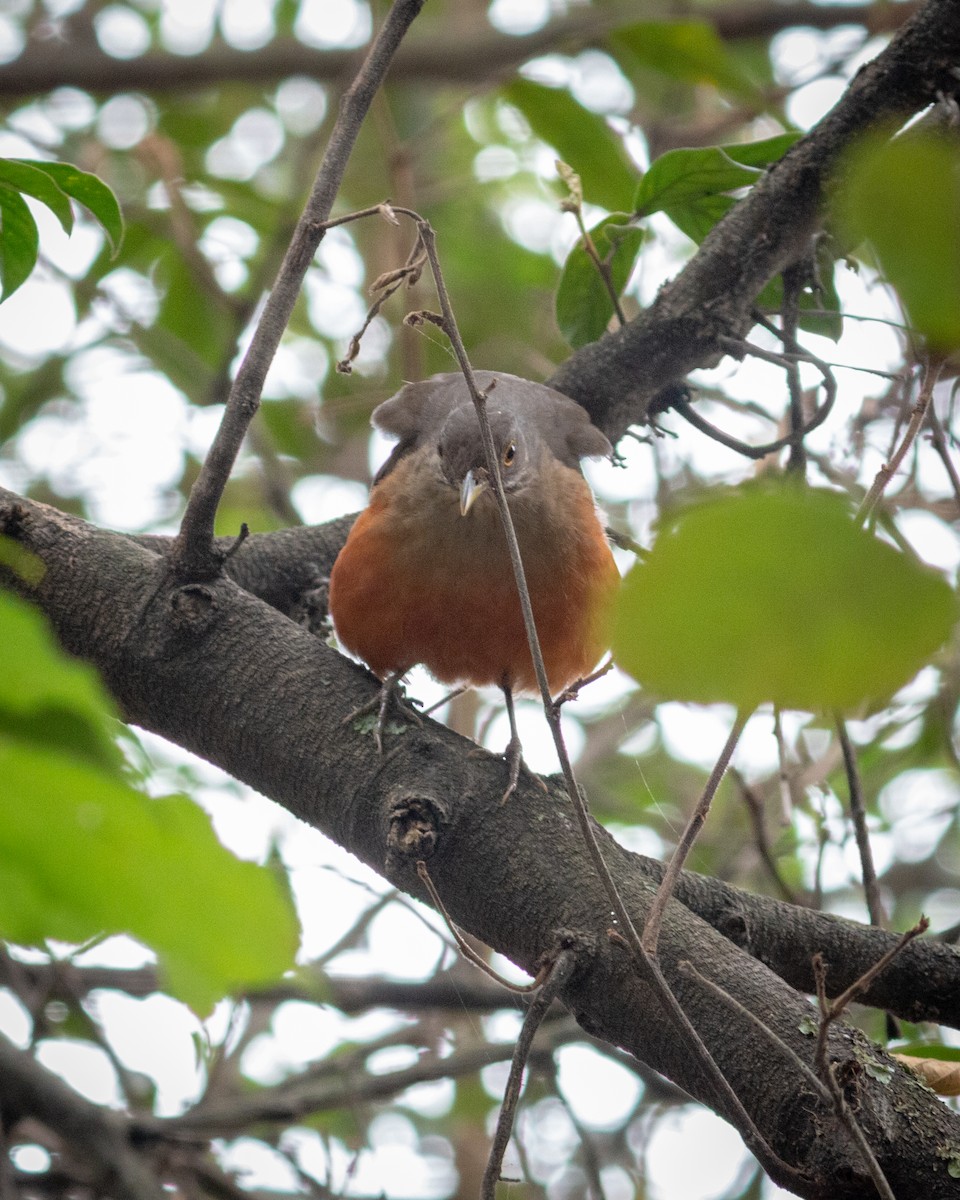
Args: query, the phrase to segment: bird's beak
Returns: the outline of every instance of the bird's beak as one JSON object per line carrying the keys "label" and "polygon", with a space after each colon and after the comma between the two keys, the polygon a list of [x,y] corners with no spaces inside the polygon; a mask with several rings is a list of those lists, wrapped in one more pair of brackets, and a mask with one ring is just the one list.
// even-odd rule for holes
{"label": "bird's beak", "polygon": [[471,469],[466,474],[461,485],[460,496],[460,511],[462,517],[467,514],[481,492],[488,487],[488,480]]}

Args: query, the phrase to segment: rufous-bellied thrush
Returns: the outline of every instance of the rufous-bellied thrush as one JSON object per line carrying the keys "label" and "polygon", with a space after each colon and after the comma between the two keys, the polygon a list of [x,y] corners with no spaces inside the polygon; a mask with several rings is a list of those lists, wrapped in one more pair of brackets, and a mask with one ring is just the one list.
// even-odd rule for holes
{"label": "rufous-bellied thrush", "polygon": [[[537,682],[506,541],[484,456],[478,419],[463,375],[451,373],[407,385],[373,412],[373,425],[400,440],[375,478],[369,504],[355,522],[330,577],[330,610],[341,644],[364,660],[377,675],[392,682],[420,663],[441,683],[502,686],[511,720],[511,793],[520,763],[511,693],[537,691]],[[504,373],[476,372],[477,385],[488,394],[487,407],[503,483],[521,553],[550,692],[554,696],[591,671],[605,649],[606,615],[620,579],[593,496],[579,466],[582,458],[609,455],[611,445],[578,404],[547,387]]]}

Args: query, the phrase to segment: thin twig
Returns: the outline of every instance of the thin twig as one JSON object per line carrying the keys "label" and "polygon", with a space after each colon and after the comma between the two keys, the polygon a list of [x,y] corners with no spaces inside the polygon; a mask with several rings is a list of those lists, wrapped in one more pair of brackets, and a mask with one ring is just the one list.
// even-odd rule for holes
{"label": "thin twig", "polygon": [[429,261],[441,307],[441,315],[419,314],[442,328],[449,339],[477,413],[489,475],[496,498],[518,592],[534,668],[545,713],[580,833],[622,931],[608,931],[630,949],[636,962],[712,1084],[721,1105],[729,1111],[756,1158],[787,1178],[801,1180],[804,1174],[776,1154],[763,1137],[741,1100],[735,1093],[671,991],[654,956],[647,954],[601,851],[582,790],[576,780],[561,729],[560,716],[551,697],[517,538],[503,485],[486,407],[486,397],[479,389],[461,337],[437,255],[435,234],[429,223],[413,211],[397,206],[391,210],[415,220]]}
{"label": "thin twig", "polygon": [[769,1174],[778,1172],[786,1178],[799,1184],[807,1178],[804,1172],[788,1163],[777,1154],[765,1139],[749,1113],[714,1059],[699,1033],[684,1011],[663,975],[657,958],[646,954],[634,930],[635,946],[617,930],[608,929],[609,939],[630,951],[641,968],[647,981],[654,989],[659,1002],[693,1056],[704,1072],[713,1088],[718,1109],[726,1112],[728,1118],[736,1124],[745,1143]]}
{"label": "thin twig", "polygon": [[916,438],[922,426],[931,403],[932,393],[943,363],[943,357],[931,354],[926,362],[919,396],[910,416],[910,420],[901,440],[888,461],[878,472],[856,515],[857,524],[862,525],[867,521]]}
{"label": "thin twig", "polygon": [[[786,471],[804,475],[806,468],[806,452],[804,444],[803,413],[803,399],[798,360],[788,360],[785,367],[789,398],[789,417],[792,438]],[[783,270],[782,331],[785,343],[795,343],[799,320],[799,304],[798,299],[802,285],[801,268],[797,263]]]}
{"label": "thin twig", "polygon": [[583,791],[577,782],[562,732],[559,713],[552,703],[516,533],[505,494],[483,394],[479,390],[461,338],[437,256],[434,232],[428,223],[416,217],[433,272],[442,311],[441,320],[462,371],[477,412],[487,464],[501,518],[519,596],[540,695],[578,827],[585,846],[622,930],[615,935],[625,942],[671,1018],[712,1083],[721,1103],[734,1115],[745,1141],[760,1161],[771,1165],[787,1178],[800,1179],[803,1174],[780,1157],[765,1140],[744,1105],[733,1090],[673,994],[655,958],[646,952],[600,848]]}
{"label": "thin twig", "polygon": [[322,237],[351,153],[367,111],[408,28],[422,8],[426,0],[395,0],[361,67],[343,97],[322,164],[250,344],[236,376],[220,426],[193,487],[171,555],[172,567],[179,576],[193,579],[214,577],[222,565],[213,543],[214,517],[248,427],[258,408],[263,384],[300,292],[301,285]]}
{"label": "thin twig", "polygon": [[778,779],[781,809],[781,820],[784,825],[790,824],[794,806],[794,798],[791,773],[788,768],[786,740],[784,734],[780,706],[774,706],[774,735],[777,747],[778,757]]}
{"label": "thin twig", "polygon": [[499,1179],[503,1159],[512,1131],[524,1070],[528,1061],[534,1037],[553,1001],[572,974],[575,964],[575,953],[569,949],[561,949],[549,969],[542,986],[528,1009],[517,1041],[490,1151],[480,1188],[481,1200],[493,1200],[496,1184]]}
{"label": "thin twig", "polygon": [[756,850],[782,897],[786,902],[796,906],[803,903],[786,881],[779,869],[771,844],[764,817],[762,801],[755,791],[736,769],[731,769],[731,774],[735,780],[748,811],[754,830]]}
{"label": "thin twig", "polygon": [[882,1200],[896,1200],[895,1195],[873,1152],[868,1141],[859,1124],[850,1112],[836,1077],[835,1069],[832,1063],[827,1063],[825,1074],[826,1082],[837,1113],[860,1150],[875,1186]]}
{"label": "thin twig", "polygon": [[839,713],[834,717],[843,756],[848,788],[850,813],[861,863],[862,878],[868,912],[871,923],[881,928],[886,928],[886,920],[868,832],[862,785],[855,751],[843,718]]}
{"label": "thin twig", "polygon": [[849,1004],[870,987],[872,983],[903,950],[911,942],[928,931],[930,921],[927,917],[922,917],[913,927],[902,934],[895,945],[885,952],[876,962],[831,1003],[832,1019],[839,1017]]}
{"label": "thin twig", "polygon": [[714,796],[725,773],[747,720],[748,716],[738,712],[730,732],[676,848],[667,866],[647,916],[641,940],[645,953],[650,956],[656,956],[661,925],[665,911],[684,863],[705,821]]}
{"label": "thin twig", "polygon": [[813,954],[812,965],[821,1018],[814,1060],[816,1071],[823,1077],[826,1064],[826,1045],[829,1026],[840,1017],[850,1003],[868,989],[870,985],[902,951],[913,940],[926,932],[929,927],[929,918],[921,917],[917,924],[901,935],[896,943],[846,989],[830,1003],[827,996],[827,967],[821,953]]}
{"label": "thin twig", "polygon": [[831,1064],[827,1073],[827,1084],[823,1083],[800,1056],[763,1021],[718,984],[703,975],[686,961],[679,964],[679,970],[694,978],[766,1037],[788,1058],[793,1066],[824,1101],[832,1104],[840,1120],[857,1146],[881,1197],[885,1200],[895,1200],[889,1183],[862,1129],[847,1104],[837,1081]]}
{"label": "thin twig", "polygon": [[426,864],[423,860],[418,860],[416,864],[417,873],[438,912],[443,918],[458,947],[465,958],[491,978],[513,993],[524,994],[535,992],[542,986],[548,967],[542,968],[530,984],[520,985],[508,980],[497,972],[473,949],[453,922],[429,874]]}
{"label": "thin twig", "polygon": [[935,405],[931,404],[928,410],[928,419],[931,430],[931,441],[945,468],[959,507],[960,505],[960,475],[950,453],[950,449],[940,420],[936,412]]}
{"label": "thin twig", "polygon": [[697,429],[721,444],[753,460],[759,460],[788,446],[796,444],[798,438],[803,439],[825,421],[833,408],[837,390],[832,374],[828,369],[823,378],[825,398],[820,407],[815,410],[809,421],[796,432],[792,431],[779,439],[758,445],[753,445],[724,432],[701,416],[685,398],[679,397],[672,401],[670,407]]}

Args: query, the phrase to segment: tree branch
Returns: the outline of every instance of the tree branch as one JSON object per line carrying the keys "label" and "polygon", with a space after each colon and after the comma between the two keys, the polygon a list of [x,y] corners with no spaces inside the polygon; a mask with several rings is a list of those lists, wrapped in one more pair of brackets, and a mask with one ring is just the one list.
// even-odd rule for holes
{"label": "tree branch", "polygon": [[172,550],[172,568],[181,579],[207,579],[219,571],[223,560],[214,547],[213,534],[216,511],[247,430],[259,406],[263,384],[300,293],[304,277],[325,232],[325,226],[342,182],[348,161],[367,112],[405,34],[426,0],[395,0],[358,73],[343,96],[322,163],[249,346],[243,358],[229,396],[223,418],[191,492],[179,533]]}
{"label": "tree branch", "polygon": [[[64,22],[64,37],[28,41],[24,52],[0,71],[0,96],[19,97],[70,85],[100,96],[128,90],[151,93],[235,83],[268,85],[297,74],[323,82],[338,84],[356,65],[357,51],[314,49],[293,38],[279,37],[253,52],[234,49],[220,42],[202,54],[186,56],[157,51],[124,61],[104,53],[91,38],[70,38],[70,22]],[[507,75],[531,57],[557,50],[573,53],[600,40],[607,31],[637,20],[636,3],[630,0],[605,12],[591,10],[556,20],[533,33],[513,37],[480,27],[471,38],[424,37],[402,48],[391,71],[396,81],[422,84],[486,84],[499,73]],[[917,3],[822,5],[802,1],[797,3],[732,8],[710,13],[696,8],[693,18],[711,23],[720,37],[729,40],[764,37],[797,24],[826,30],[840,25],[861,24],[873,34],[894,31],[917,9]],[[684,17],[677,7],[670,14],[676,20]]]}
{"label": "tree branch", "polygon": [[71,1144],[81,1157],[92,1164],[113,1185],[107,1190],[125,1200],[163,1200],[165,1192],[128,1140],[126,1122],[115,1114],[85,1099],[29,1055],[20,1050],[0,1033],[0,1099],[5,1123],[10,1124],[26,1116],[34,1117]]}
{"label": "tree branch", "polygon": [[652,305],[629,324],[576,351],[547,382],[581,403],[614,442],[634,423],[644,420],[653,396],[694,369],[715,363],[722,355],[720,337],[743,338],[753,322],[750,309],[763,286],[780,271],[805,254],[819,225],[822,206],[844,152],[866,129],[904,121],[936,99],[939,92],[952,96],[958,88],[954,71],[960,55],[960,7],[952,0],[930,0],[900,28],[885,51],[861,69],[837,105],[719,222],[681,273],[662,288]]}
{"label": "tree branch", "polygon": [[[371,739],[341,724],[344,713],[373,696],[378,684],[365,672],[226,579],[186,588],[164,587],[161,560],[127,539],[24,500],[5,506],[5,532],[40,556],[48,569],[31,596],[49,614],[66,647],[96,664],[129,718],[215,762],[332,837],[397,886],[424,898],[414,862],[429,857],[431,876],[455,922],[530,972],[561,930],[575,932],[579,966],[561,996],[585,1030],[629,1051],[720,1111],[703,1076],[645,984],[606,936],[609,904],[575,831],[564,795],[522,780],[516,802],[500,807],[502,764],[496,756],[468,757],[463,739],[432,722],[406,732],[387,759],[374,754]],[[822,1108],[783,1069],[765,1069],[767,1054],[749,1024],[718,1010],[714,999],[677,968],[686,959],[751,1011],[761,1012],[775,1034],[808,1062],[812,1048],[800,1027],[810,1005],[765,967],[675,902],[667,907],[658,950],[664,975],[736,1093],[777,1154],[801,1168],[809,1182],[802,1195],[865,1199],[872,1185],[833,1111]],[[934,1147],[960,1135],[959,1120],[899,1070],[890,1084],[857,1074],[856,1086],[861,1125],[898,1197],[947,1198],[954,1186],[936,1157]],[[650,874],[599,827],[596,832],[629,911],[641,921],[654,894]],[[875,1054],[870,1044],[853,1031],[831,1027],[830,1055],[838,1063]]]}

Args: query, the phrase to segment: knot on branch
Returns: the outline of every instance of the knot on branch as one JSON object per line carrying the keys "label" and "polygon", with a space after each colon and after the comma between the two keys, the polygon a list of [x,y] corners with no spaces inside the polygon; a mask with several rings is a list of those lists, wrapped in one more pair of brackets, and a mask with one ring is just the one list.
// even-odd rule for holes
{"label": "knot on branch", "polygon": [[325,637],[331,632],[331,623],[329,619],[329,577],[320,575],[318,570],[316,584],[311,589],[304,591],[291,615],[292,619],[304,628],[319,637]]}
{"label": "knot on branch", "polygon": [[442,829],[447,823],[447,818],[436,799],[418,795],[405,794],[393,797],[389,803],[386,866],[387,874],[403,873],[405,868],[420,860],[427,860],[434,854]]}
{"label": "knot on branch", "polygon": [[0,534],[16,539],[20,534],[27,512],[26,506],[18,502],[11,502],[0,505]]}
{"label": "knot on branch", "polygon": [[173,591],[170,598],[170,607],[173,621],[178,631],[194,637],[205,631],[218,608],[216,597],[213,589],[204,584],[192,583],[180,587]]}

